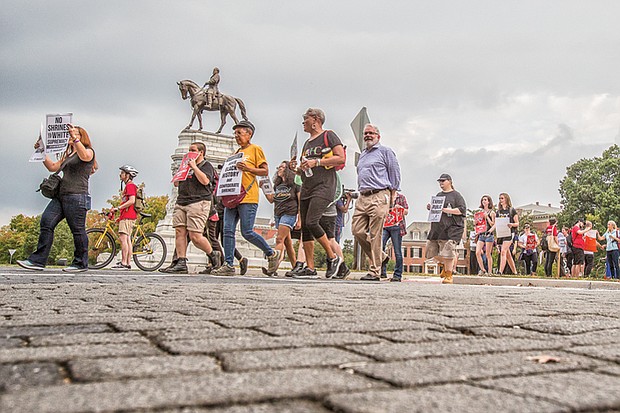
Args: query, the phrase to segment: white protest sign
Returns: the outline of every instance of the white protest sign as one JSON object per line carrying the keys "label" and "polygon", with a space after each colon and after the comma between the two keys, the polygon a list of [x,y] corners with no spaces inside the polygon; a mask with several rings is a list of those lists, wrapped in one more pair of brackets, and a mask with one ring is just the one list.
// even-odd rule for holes
{"label": "white protest sign", "polygon": [[265,195],[271,195],[275,194],[275,192],[271,181],[269,177],[267,176],[258,176],[257,179],[259,185]]}
{"label": "white protest sign", "polygon": [[244,159],[244,153],[238,153],[226,159],[223,165],[218,184],[216,196],[239,195],[241,191],[242,171],[237,169],[236,164]]}
{"label": "white protest sign", "polygon": [[38,139],[36,143],[38,146],[30,157],[29,162],[43,162],[45,158],[45,144],[42,138],[44,134],[43,133],[43,126],[41,123],[40,130],[40,131]]}
{"label": "white protest sign", "polygon": [[496,217],[495,223],[496,229],[496,234],[497,238],[511,237],[511,228],[508,226],[510,222],[510,218],[508,217]]}
{"label": "white protest sign", "polygon": [[59,154],[65,151],[67,147],[70,135],[68,129],[68,124],[72,123],[72,113],[68,113],[64,114],[47,114],[46,116],[45,137],[44,137],[46,149],[45,154]]}
{"label": "white protest sign", "polygon": [[430,203],[430,209],[427,221],[430,222],[438,222],[440,221],[445,200],[446,196],[432,196]]}

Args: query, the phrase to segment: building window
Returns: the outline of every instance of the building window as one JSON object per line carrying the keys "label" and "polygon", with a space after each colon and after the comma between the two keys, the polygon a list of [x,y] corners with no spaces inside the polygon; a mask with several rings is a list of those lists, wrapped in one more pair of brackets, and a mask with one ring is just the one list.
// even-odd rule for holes
{"label": "building window", "polygon": [[410,272],[415,273],[422,273],[422,266],[420,265],[410,265]]}
{"label": "building window", "polygon": [[415,240],[420,240],[420,233],[419,231],[415,231],[413,232],[412,233],[412,239]]}
{"label": "building window", "polygon": [[421,258],[422,250],[422,248],[411,248],[411,257],[414,258]]}
{"label": "building window", "polygon": [[467,252],[463,249],[464,250],[459,250],[458,255],[459,258],[457,259],[465,259],[466,253]]}
{"label": "building window", "polygon": [[403,257],[407,257],[407,247],[403,247]]}

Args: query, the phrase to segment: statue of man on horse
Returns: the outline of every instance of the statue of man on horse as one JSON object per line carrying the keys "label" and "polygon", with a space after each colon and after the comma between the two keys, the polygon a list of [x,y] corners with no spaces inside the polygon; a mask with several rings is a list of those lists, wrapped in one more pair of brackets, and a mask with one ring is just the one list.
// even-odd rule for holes
{"label": "statue of man on horse", "polygon": [[243,119],[248,121],[245,105],[241,99],[232,96],[219,93],[218,85],[220,80],[219,70],[216,66],[209,81],[202,87],[191,80],[183,80],[177,83],[183,100],[190,99],[190,104],[193,110],[190,122],[185,130],[190,129],[193,125],[194,119],[198,116],[199,126],[198,130],[202,130],[202,111],[220,111],[221,122],[220,126],[216,133],[220,134],[226,122],[226,116],[230,115],[236,125],[239,121],[235,113],[238,104]]}

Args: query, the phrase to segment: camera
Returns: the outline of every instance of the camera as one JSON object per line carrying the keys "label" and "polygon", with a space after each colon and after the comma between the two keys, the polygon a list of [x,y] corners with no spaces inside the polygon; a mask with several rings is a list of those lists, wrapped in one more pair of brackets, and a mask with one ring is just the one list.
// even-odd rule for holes
{"label": "camera", "polygon": [[348,194],[351,198],[352,199],[356,199],[359,197],[360,193],[352,189],[347,189],[345,188],[343,192],[346,196]]}

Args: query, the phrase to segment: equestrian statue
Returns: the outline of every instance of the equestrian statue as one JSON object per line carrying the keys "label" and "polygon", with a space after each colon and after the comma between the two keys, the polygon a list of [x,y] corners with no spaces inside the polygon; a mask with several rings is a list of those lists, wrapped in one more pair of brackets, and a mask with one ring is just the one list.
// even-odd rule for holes
{"label": "equestrian statue", "polygon": [[191,80],[183,80],[177,83],[183,100],[190,98],[190,103],[193,110],[190,122],[188,126],[183,130],[189,130],[193,125],[194,119],[198,116],[199,126],[198,130],[202,130],[202,111],[220,111],[221,121],[220,126],[216,133],[220,134],[226,122],[226,115],[230,115],[236,125],[239,121],[235,114],[238,103],[240,109],[241,115],[244,120],[248,120],[245,105],[241,99],[228,95],[220,94],[218,89],[219,77],[219,69],[215,68],[209,82],[205,83],[205,87],[201,87]]}

